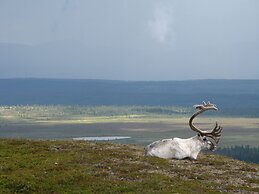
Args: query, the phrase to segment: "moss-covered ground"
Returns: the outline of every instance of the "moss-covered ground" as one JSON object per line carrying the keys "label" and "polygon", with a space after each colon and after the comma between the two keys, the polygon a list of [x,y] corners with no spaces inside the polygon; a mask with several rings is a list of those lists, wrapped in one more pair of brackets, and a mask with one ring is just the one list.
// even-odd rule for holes
{"label": "moss-covered ground", "polygon": [[246,163],[221,156],[214,155],[200,154],[196,161],[184,160],[171,160],[161,159],[154,157],[145,157],[143,154],[143,148],[138,146],[107,143],[102,143],[79,141],[37,141],[18,139],[0,139],[0,193],[219,193],[255,193],[259,192],[259,165]]}

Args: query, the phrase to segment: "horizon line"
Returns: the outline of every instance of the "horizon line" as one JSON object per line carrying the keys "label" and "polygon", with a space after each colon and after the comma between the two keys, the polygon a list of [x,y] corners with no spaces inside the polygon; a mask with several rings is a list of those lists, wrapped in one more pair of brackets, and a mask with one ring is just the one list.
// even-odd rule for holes
{"label": "horizon line", "polygon": [[44,77],[15,77],[1,78],[0,76],[0,80],[16,80],[14,79],[21,80],[30,80],[28,79],[35,80],[80,80],[105,81],[111,81],[130,82],[172,82],[191,81],[213,81],[235,81],[259,81],[259,79],[255,79],[251,78],[250,79],[246,78],[241,78],[235,79],[231,78],[213,78],[195,79],[190,79],[164,80],[128,80],[112,79],[108,79],[102,78],[104,79],[98,78],[62,78]]}

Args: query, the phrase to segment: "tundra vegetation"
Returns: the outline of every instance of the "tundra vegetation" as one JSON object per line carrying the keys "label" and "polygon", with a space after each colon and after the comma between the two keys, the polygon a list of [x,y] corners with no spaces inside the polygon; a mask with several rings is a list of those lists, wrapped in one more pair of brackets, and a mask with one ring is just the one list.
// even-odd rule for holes
{"label": "tundra vegetation", "polygon": [[200,154],[197,161],[183,160],[171,160],[154,157],[143,157],[143,147],[131,145],[107,143],[79,141],[47,141],[14,139],[0,139],[0,193],[105,193],[259,193],[259,165],[242,162],[222,156],[214,155]]}

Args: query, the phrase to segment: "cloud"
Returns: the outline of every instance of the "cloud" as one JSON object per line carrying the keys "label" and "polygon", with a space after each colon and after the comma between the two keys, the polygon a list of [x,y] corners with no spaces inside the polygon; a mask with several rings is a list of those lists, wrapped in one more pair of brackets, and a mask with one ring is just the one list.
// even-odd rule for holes
{"label": "cloud", "polygon": [[63,4],[62,11],[75,10],[77,7],[77,1],[75,0],[70,1],[72,0],[65,0]]}
{"label": "cloud", "polygon": [[157,41],[161,43],[163,43],[167,41],[173,34],[173,26],[174,20],[172,10],[170,7],[160,6],[156,6],[153,13],[153,17],[152,19],[148,21],[148,28],[151,36]]}

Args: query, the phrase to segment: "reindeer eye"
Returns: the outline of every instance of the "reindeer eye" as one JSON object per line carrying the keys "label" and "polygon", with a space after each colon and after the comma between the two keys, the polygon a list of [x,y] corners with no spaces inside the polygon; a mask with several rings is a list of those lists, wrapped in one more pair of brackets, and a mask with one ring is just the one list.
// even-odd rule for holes
{"label": "reindeer eye", "polygon": [[205,137],[203,137],[203,141],[206,141],[208,139]]}

